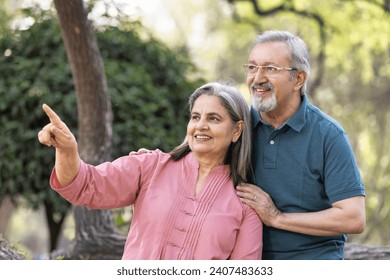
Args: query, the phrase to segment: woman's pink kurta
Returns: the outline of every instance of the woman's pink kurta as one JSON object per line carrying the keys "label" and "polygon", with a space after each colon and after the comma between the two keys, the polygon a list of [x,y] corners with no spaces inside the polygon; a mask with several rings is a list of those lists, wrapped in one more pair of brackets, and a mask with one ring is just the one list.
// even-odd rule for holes
{"label": "woman's pink kurta", "polygon": [[203,260],[216,259],[260,259],[262,247],[262,224],[257,214],[251,208],[240,201],[236,194],[232,181],[229,177],[229,165],[215,167],[209,175],[203,187],[199,193],[194,193],[198,171],[198,163],[191,153],[181,160],[175,162],[171,159],[170,155],[159,151],[149,153],[125,156],[110,163],[104,163],[95,167],[82,162],[78,175],[70,185],[63,187],[59,184],[54,169],[50,179],[51,187],[72,203],[90,208],[106,209],[119,208],[134,204],[134,212],[123,255],[123,259],[137,259],[141,260],[162,259],[199,259]]}

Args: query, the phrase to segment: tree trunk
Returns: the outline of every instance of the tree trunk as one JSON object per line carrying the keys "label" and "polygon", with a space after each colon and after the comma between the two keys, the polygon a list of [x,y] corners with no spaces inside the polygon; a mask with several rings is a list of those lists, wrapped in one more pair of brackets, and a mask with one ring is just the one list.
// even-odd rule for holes
{"label": "tree trunk", "polygon": [[[67,55],[71,68],[77,96],[78,116],[78,140],[80,156],[85,161],[94,165],[109,160],[111,152],[112,118],[111,106],[106,78],[104,72],[104,67],[93,28],[87,18],[87,13],[82,0],[54,0],[60,23],[62,36],[66,47]],[[98,256],[102,259],[121,258],[125,238],[116,232],[112,218],[112,211],[89,210],[81,207],[75,207],[74,211],[76,223],[76,239],[70,251],[63,255],[73,259],[83,258],[87,259]]]}
{"label": "tree trunk", "polygon": [[48,203],[44,202],[46,219],[49,230],[50,241],[49,244],[49,250],[50,252],[56,249],[58,244],[58,240],[66,217],[66,213],[60,214],[55,214],[54,211],[54,206],[52,203]]}
{"label": "tree trunk", "polygon": [[61,249],[53,252],[49,258],[54,259],[58,258],[65,259],[79,259],[100,260],[98,259],[111,260],[120,259],[123,253],[123,249],[125,241],[125,237],[116,231],[111,211],[101,210],[91,210],[81,207],[73,207],[76,226],[76,238],[72,243],[70,248]]}
{"label": "tree trunk", "polygon": [[0,237],[5,234],[6,231],[10,220],[12,216],[12,211],[13,213],[14,208],[13,204],[9,196],[2,196],[4,197],[0,197]]}
{"label": "tree trunk", "polygon": [[346,243],[345,248],[345,259],[348,260],[390,260],[390,247],[372,247],[355,244],[350,243]]}
{"label": "tree trunk", "polygon": [[92,164],[97,164],[110,159],[111,153],[112,119],[111,105],[108,93],[108,88],[103,63],[98,46],[97,40],[90,22],[87,20],[87,13],[82,0],[54,0],[58,15],[61,27],[62,36],[66,47],[67,55],[71,68],[77,96],[78,116],[78,142],[80,151],[80,155],[82,159]]}
{"label": "tree trunk", "polygon": [[24,257],[11,248],[7,242],[0,237],[0,260],[20,260],[24,259]]}

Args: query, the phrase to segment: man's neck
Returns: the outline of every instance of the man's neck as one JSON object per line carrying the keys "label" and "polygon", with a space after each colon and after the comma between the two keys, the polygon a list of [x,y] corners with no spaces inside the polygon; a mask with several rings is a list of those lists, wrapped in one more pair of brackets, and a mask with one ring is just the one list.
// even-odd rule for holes
{"label": "man's neck", "polygon": [[284,105],[277,106],[274,110],[267,112],[259,112],[260,114],[260,118],[265,122],[271,125],[275,128],[279,128],[281,126],[293,116],[298,110],[300,106],[301,102],[301,96],[298,97],[300,98],[294,98],[294,100],[288,104]]}

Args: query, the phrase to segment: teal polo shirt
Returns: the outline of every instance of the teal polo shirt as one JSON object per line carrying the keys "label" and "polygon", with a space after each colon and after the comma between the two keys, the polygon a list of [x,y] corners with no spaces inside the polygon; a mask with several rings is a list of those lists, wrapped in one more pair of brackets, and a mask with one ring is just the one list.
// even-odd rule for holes
{"label": "teal polo shirt", "polygon": [[[364,186],[350,143],[344,130],[337,122],[309,102],[305,94],[299,109],[286,123],[276,129],[261,120],[258,113],[252,108],[251,113],[253,129],[253,164],[256,184],[271,196],[277,208],[284,212],[298,213],[319,211],[330,208],[334,202],[352,197],[365,195]],[[345,234],[334,236],[313,236],[290,232],[269,227],[264,225],[263,242],[263,259],[344,259],[344,244],[347,238]]]}

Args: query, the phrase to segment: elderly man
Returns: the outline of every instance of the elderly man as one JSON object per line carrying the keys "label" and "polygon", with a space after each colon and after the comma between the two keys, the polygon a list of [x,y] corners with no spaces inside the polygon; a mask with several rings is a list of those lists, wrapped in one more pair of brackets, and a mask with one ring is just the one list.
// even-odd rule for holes
{"label": "elderly man", "polygon": [[247,84],[251,94],[252,104],[251,110],[253,129],[253,161],[256,185],[243,185],[237,188],[237,192],[243,201],[256,211],[264,223],[263,259],[344,259],[344,244],[348,233],[362,233],[365,227],[365,191],[352,149],[344,129],[333,119],[309,102],[306,92],[307,83],[310,72],[309,56],[306,44],[298,37],[286,31],[268,31],[257,37],[245,68],[247,76]]}

